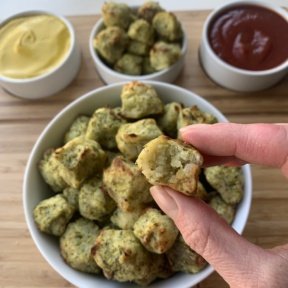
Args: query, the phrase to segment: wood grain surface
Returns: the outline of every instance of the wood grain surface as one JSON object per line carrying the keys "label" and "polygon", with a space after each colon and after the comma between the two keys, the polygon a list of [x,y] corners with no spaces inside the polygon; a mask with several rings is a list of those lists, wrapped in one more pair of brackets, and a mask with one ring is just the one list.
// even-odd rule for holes
{"label": "wood grain surface", "polygon": [[[25,222],[22,205],[22,184],[25,165],[32,147],[40,133],[50,120],[66,105],[81,95],[91,90],[104,85],[95,70],[88,49],[88,42],[89,34],[98,16],[80,16],[70,18],[75,28],[82,50],[82,64],[80,72],[72,84],[63,91],[47,99],[34,101],[24,100],[13,96],[0,89],[0,216],[0,287],[73,287],[50,267],[41,256],[31,238]],[[264,92],[243,94],[229,91],[216,85],[203,73],[198,60],[198,49],[203,23],[209,11],[186,12],[177,13],[187,33],[189,41],[189,47],[185,67],[176,84],[197,93],[213,104],[225,114],[230,121],[242,123],[263,122],[269,123],[278,122],[288,122],[288,78],[285,79],[275,87]],[[249,240],[263,247],[270,247],[287,242],[288,236],[288,182],[278,170],[265,167],[252,167],[254,185],[252,209],[244,235]],[[228,287],[218,274],[214,274],[197,286],[203,288]]]}

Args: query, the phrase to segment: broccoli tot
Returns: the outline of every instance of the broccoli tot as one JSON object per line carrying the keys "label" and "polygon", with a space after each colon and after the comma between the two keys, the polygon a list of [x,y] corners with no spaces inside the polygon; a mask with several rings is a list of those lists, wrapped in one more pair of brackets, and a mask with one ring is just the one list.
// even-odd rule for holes
{"label": "broccoli tot", "polygon": [[60,251],[62,256],[65,261],[70,266],[79,271],[96,274],[100,273],[100,269],[95,262],[91,253],[91,249],[95,243],[97,237],[99,233],[99,227],[92,221],[82,218],[80,218],[74,222],[69,223],[66,230],[60,239]]}
{"label": "broccoli tot", "polygon": [[106,27],[113,26],[117,26],[125,30],[129,27],[130,23],[135,19],[135,14],[134,16],[133,12],[130,7],[126,4],[122,3],[107,2],[103,4],[102,9],[102,14],[104,22]]}
{"label": "broccoli tot", "polygon": [[146,117],[150,115],[157,114],[162,114],[164,106],[155,89],[150,85],[135,81],[127,84],[123,86],[121,94],[122,108],[122,115],[127,118],[132,119],[138,119]]}
{"label": "broccoli tot", "polygon": [[128,123],[121,126],[116,136],[116,140],[118,148],[124,156],[131,160],[135,160],[143,148],[146,143],[155,138],[163,134],[157,125],[155,119],[148,118],[132,123]]}
{"label": "broccoli tot", "polygon": [[193,147],[179,140],[172,139],[166,136],[162,135],[146,144],[144,148],[139,155],[136,163],[151,185],[165,185],[180,192],[189,196],[201,197],[203,193],[202,191],[197,189],[199,176],[203,159],[202,155]]}
{"label": "broccoli tot", "polygon": [[178,230],[174,223],[167,215],[163,215],[158,209],[149,208],[141,215],[135,223],[133,231],[135,235],[146,249],[151,252],[159,254],[163,254],[172,247],[176,239],[178,234]]}
{"label": "broccoli tot", "polygon": [[61,236],[64,232],[68,223],[72,217],[74,212],[74,207],[70,205],[62,195],[60,194],[57,195],[42,201],[34,208],[33,213],[34,220],[39,230],[48,234],[56,236]]}
{"label": "broccoli tot", "polygon": [[82,115],[80,116],[79,116],[74,120],[69,129],[66,133],[64,137],[64,144],[77,137],[85,135],[90,118],[86,116]]}
{"label": "broccoli tot", "polygon": [[101,179],[97,177],[95,177],[84,183],[80,190],[79,199],[79,210],[81,215],[86,218],[92,220],[96,220],[100,222],[104,221],[107,216],[113,212],[116,207],[116,203],[112,200],[105,189]]}
{"label": "broccoli tot", "polygon": [[118,156],[112,161],[111,166],[104,170],[103,177],[103,182],[108,192],[111,197],[117,204],[120,209],[124,211],[133,211],[137,210],[144,205],[153,201],[152,197],[149,191],[150,185],[135,164],[121,156]]}
{"label": "broccoli tot", "polygon": [[118,27],[108,27],[100,32],[101,33],[97,34],[95,39],[94,40],[93,45],[96,50],[99,54],[104,60],[106,62],[110,65],[112,65],[116,63],[121,57],[128,44],[128,37],[125,32],[125,31]]}
{"label": "broccoli tot", "polygon": [[181,48],[179,44],[170,44],[163,41],[157,41],[153,46],[150,51],[150,61],[151,65],[155,70],[159,71],[167,68],[173,65],[180,58],[181,52]]}
{"label": "broccoli tot", "polygon": [[86,133],[86,138],[94,140],[98,142],[101,146],[106,149],[114,149],[117,147],[115,139],[115,136],[120,126],[124,123],[126,123],[125,119],[115,112],[115,110],[110,108],[98,108],[94,113],[89,122],[88,127]]}

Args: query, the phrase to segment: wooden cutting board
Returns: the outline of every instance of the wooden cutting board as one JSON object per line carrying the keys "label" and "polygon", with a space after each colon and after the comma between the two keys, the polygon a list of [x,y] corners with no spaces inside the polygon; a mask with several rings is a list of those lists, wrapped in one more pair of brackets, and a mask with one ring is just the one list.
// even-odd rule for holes
{"label": "wooden cutting board", "polygon": [[[52,97],[42,100],[30,101],[21,99],[13,96],[0,89],[0,216],[0,287],[58,287],[73,287],[53,270],[45,261],[39,253],[30,236],[25,222],[22,205],[22,184],[25,165],[32,147],[40,133],[53,116],[69,103],[81,95],[95,88],[105,85],[100,79],[94,68],[88,49],[89,33],[99,16],[80,16],[70,18],[75,28],[78,39],[82,49],[82,65],[79,74],[72,84],[63,91]],[[242,123],[263,122],[269,123],[278,122],[288,122],[288,78],[285,79],[275,87],[264,92],[243,94],[229,91],[218,86],[208,79],[198,63],[198,49],[204,21],[210,11],[176,12],[181,21],[188,36],[189,46],[185,68],[175,84],[195,92],[213,104],[227,116],[230,121]],[[251,214],[243,236],[251,241],[264,247],[270,247],[288,242],[288,182],[277,169],[257,166],[253,168],[254,193]],[[202,288],[221,287],[228,287],[218,274],[214,274],[197,286]]]}

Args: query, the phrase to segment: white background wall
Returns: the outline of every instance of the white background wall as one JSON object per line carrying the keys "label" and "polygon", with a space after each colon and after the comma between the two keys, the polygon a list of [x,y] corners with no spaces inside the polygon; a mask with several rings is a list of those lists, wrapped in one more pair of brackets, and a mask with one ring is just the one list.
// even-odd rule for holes
{"label": "white background wall", "polygon": [[[98,14],[100,10],[102,5],[106,1],[102,0],[0,0],[0,20],[8,16],[21,11],[42,9],[65,15],[73,15],[94,14]],[[193,10],[210,9],[214,8],[219,5],[226,2],[230,2],[232,0],[157,0],[165,9],[173,11],[180,10]],[[126,3],[130,5],[138,5],[142,4],[145,0],[114,0],[114,2],[121,2]],[[266,0],[266,2],[272,2],[281,6],[288,7],[288,0]]]}

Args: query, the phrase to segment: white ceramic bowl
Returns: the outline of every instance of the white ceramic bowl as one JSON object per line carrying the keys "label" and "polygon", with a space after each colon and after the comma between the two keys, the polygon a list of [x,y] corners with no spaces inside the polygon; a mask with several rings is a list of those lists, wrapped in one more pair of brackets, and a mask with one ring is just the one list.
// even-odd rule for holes
{"label": "white ceramic bowl", "polygon": [[237,68],[221,60],[215,53],[211,47],[208,38],[208,31],[211,23],[220,13],[228,8],[241,5],[255,5],[269,9],[278,14],[288,22],[288,12],[271,2],[273,1],[267,2],[252,0],[248,1],[234,1],[223,5],[213,11],[206,20],[204,25],[200,47],[200,60],[204,69],[210,78],[222,86],[232,90],[246,92],[262,90],[271,87],[281,80],[288,72],[288,59],[280,65],[272,69],[260,71],[251,71]]}
{"label": "white ceramic bowl", "polygon": [[77,42],[74,29],[71,23],[65,18],[59,15],[45,11],[40,11],[29,11],[16,14],[7,18],[0,23],[0,27],[11,20],[19,17],[37,15],[50,15],[60,19],[66,26],[70,34],[71,44],[69,51],[63,61],[57,66],[46,73],[35,77],[23,79],[10,78],[0,75],[0,85],[6,90],[12,94],[23,98],[34,99],[42,98],[53,95],[66,87],[76,76],[79,70],[81,62],[81,56],[80,49]]}
{"label": "white ceramic bowl", "polygon": [[[53,119],[44,130],[38,139],[30,155],[25,172],[23,188],[23,202],[26,220],[29,229],[32,237],[36,245],[43,256],[54,269],[67,280],[78,287],[92,288],[97,287],[105,288],[118,287],[135,287],[135,285],[123,284],[105,279],[96,275],[87,274],[79,272],[69,267],[63,260],[60,255],[58,242],[54,237],[43,234],[37,228],[33,220],[32,212],[35,206],[42,200],[53,194],[43,180],[38,170],[37,166],[45,150],[51,147],[56,147],[62,145],[63,135],[77,115],[82,114],[92,114],[97,107],[110,106],[120,106],[120,95],[123,83],[116,83],[116,84],[100,88],[90,92],[79,98],[70,104],[57,115]],[[164,102],[178,101],[183,103],[185,106],[198,105],[200,109],[212,113],[222,122],[226,122],[227,120],[222,113],[204,99],[189,91],[170,84],[148,81],[157,91],[159,95]],[[243,170],[245,183],[244,188],[244,198],[238,207],[234,222],[232,226],[238,233],[242,233],[248,218],[252,195],[252,182],[251,173],[249,165],[244,165]],[[210,275],[213,270],[210,265],[202,271],[193,275],[179,273],[168,279],[153,283],[150,287],[159,288],[186,288],[197,284]]]}
{"label": "white ceramic bowl", "polygon": [[102,19],[100,19],[96,23],[91,32],[89,40],[89,50],[95,66],[98,73],[105,83],[110,84],[126,81],[151,81],[149,80],[171,83],[175,81],[179,75],[184,65],[185,61],[185,57],[188,48],[187,37],[183,29],[183,38],[182,45],[181,54],[179,58],[176,63],[166,69],[150,74],[146,75],[138,76],[129,75],[117,72],[112,69],[105,64],[101,59],[95,50],[93,46],[93,41],[95,37],[104,27],[104,23]]}

